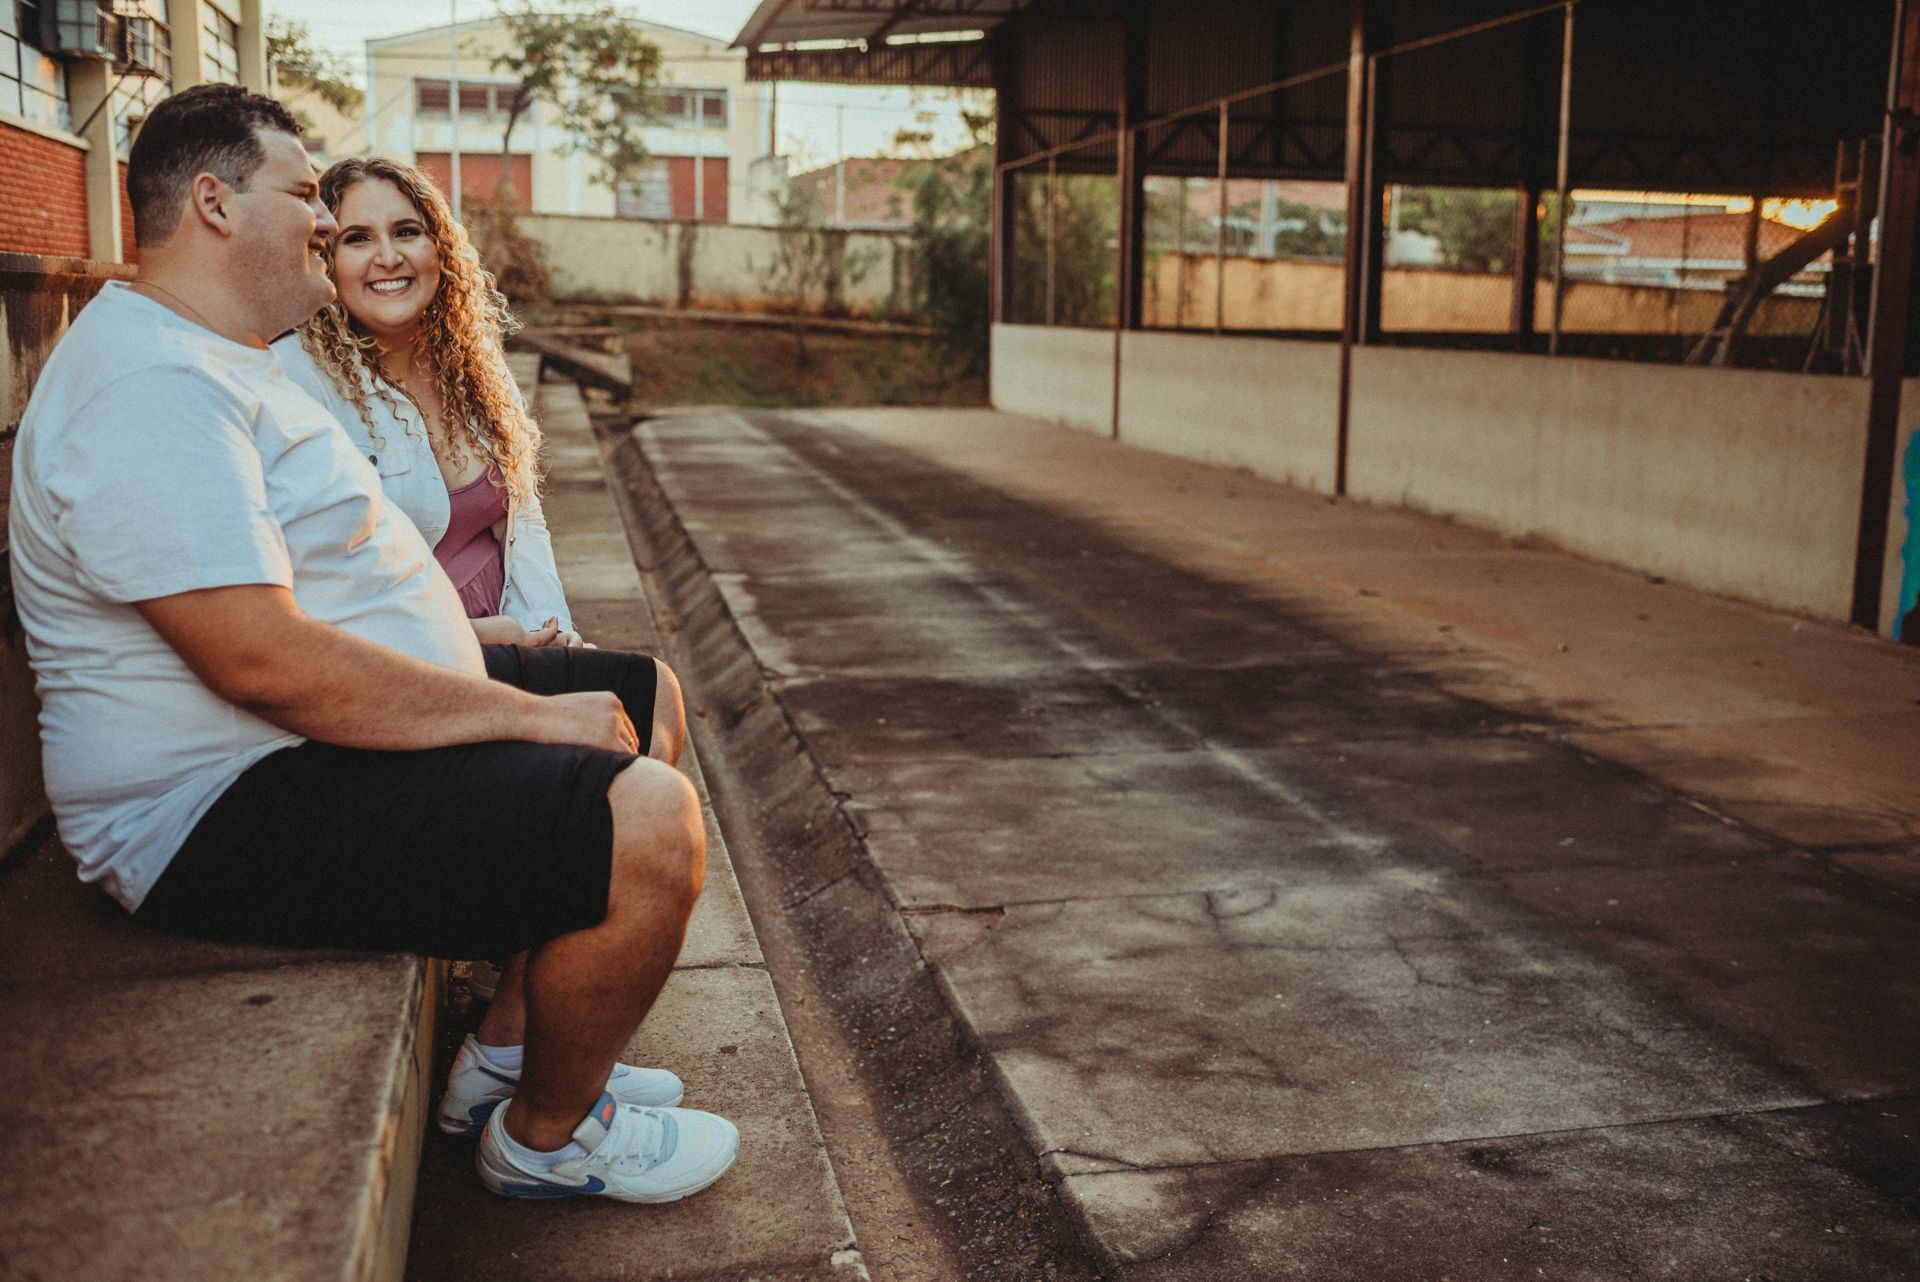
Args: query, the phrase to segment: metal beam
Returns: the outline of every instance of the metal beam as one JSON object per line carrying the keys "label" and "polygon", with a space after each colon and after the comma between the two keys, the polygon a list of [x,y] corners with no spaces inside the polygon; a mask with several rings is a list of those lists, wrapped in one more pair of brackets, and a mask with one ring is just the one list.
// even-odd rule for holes
{"label": "metal beam", "polygon": [[747,55],[747,73],[749,80],[798,80],[802,81],[991,88],[993,83],[986,40],[879,45],[866,49],[856,46],[828,49],[750,51]]}
{"label": "metal beam", "polygon": [[1860,627],[1879,629],[1885,556],[1891,514],[1901,392],[1909,355],[1916,233],[1920,228],[1920,0],[1900,0],[1897,10],[1882,151],[1878,226],[1880,230],[1868,342],[1870,392],[1850,619]]}
{"label": "metal beam", "polygon": [[1561,58],[1556,173],[1556,207],[1557,221],[1553,265],[1553,292],[1548,352],[1558,354],[1561,338],[1565,291],[1566,242],[1570,219],[1570,172],[1572,72],[1575,8],[1572,0],[1567,1],[1564,10]]}
{"label": "metal beam", "polygon": [[1363,339],[1366,323],[1366,266],[1364,248],[1367,236],[1369,175],[1367,163],[1374,125],[1369,109],[1373,101],[1369,76],[1374,67],[1368,55],[1368,0],[1351,0],[1350,10],[1345,161],[1347,192],[1347,217],[1343,303],[1336,430],[1334,492],[1337,497],[1347,494],[1352,382],[1352,348]]}

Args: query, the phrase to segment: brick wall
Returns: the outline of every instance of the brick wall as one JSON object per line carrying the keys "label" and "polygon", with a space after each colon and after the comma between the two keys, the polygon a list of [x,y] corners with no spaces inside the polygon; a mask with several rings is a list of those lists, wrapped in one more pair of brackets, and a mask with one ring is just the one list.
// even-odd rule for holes
{"label": "brick wall", "polygon": [[135,238],[135,227],[127,180],[127,165],[123,161],[119,166],[119,197],[121,224],[122,262],[133,264],[138,262]]}
{"label": "brick wall", "polygon": [[8,180],[0,183],[0,251],[85,258],[89,250],[86,198],[85,154],[82,149],[0,121],[0,171]]}

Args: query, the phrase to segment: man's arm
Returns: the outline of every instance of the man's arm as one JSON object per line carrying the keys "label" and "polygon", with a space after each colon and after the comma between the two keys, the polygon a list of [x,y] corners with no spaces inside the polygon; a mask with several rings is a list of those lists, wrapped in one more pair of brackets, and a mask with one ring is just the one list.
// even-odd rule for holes
{"label": "man's arm", "polygon": [[273,585],[244,585],[191,591],[134,603],[137,610],[213,693],[279,727],[314,740],[350,747],[405,750],[498,740],[577,744],[630,753],[638,750],[638,738],[616,695],[599,692],[540,697],[497,682],[429,664],[303,615],[289,590]]}

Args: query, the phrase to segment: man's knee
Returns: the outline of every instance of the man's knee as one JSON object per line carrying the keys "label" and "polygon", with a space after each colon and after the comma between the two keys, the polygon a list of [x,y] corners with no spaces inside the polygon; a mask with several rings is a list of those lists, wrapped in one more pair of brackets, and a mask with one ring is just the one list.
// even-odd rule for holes
{"label": "man's knee", "polygon": [[614,821],[613,856],[614,895],[628,888],[683,899],[689,909],[704,885],[705,831],[698,796],[689,781],[677,771],[654,760],[642,758],[616,776],[607,794]]}
{"label": "man's knee", "polygon": [[683,692],[677,677],[669,666],[654,658],[656,668],[654,718],[654,756],[671,764],[676,763],[684,746],[686,734],[686,721]]}

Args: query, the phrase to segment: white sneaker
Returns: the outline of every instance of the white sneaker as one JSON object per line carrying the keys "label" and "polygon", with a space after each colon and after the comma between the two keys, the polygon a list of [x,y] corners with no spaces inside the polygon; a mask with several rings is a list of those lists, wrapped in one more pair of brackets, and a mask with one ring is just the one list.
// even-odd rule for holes
{"label": "white sneaker", "polygon": [[468,978],[469,991],[475,1000],[485,1003],[491,1003],[495,996],[501,972],[499,967],[488,961],[477,960],[470,963]]}
{"label": "white sneaker", "polygon": [[605,1094],[573,1133],[573,1140],[587,1151],[548,1170],[528,1169],[510,1155],[502,1138],[502,1109],[489,1118],[476,1152],[476,1170],[487,1189],[507,1198],[556,1198],[580,1195],[598,1195],[631,1203],[661,1203],[677,1200],[708,1187],[729,1169],[738,1151],[738,1130],[730,1121],[717,1115],[691,1109],[634,1107]]}
{"label": "white sneaker", "polygon": [[[436,1121],[446,1135],[478,1137],[489,1116],[514,1093],[521,1074],[496,1067],[484,1058],[474,1037],[468,1034],[455,1058]],[[616,1063],[606,1089],[619,1103],[658,1108],[678,1105],[684,1096],[684,1084],[672,1071]]]}

